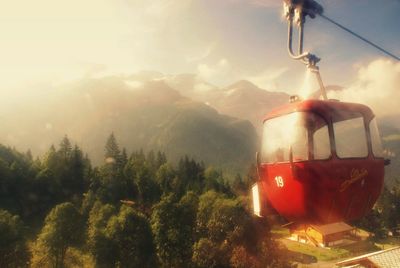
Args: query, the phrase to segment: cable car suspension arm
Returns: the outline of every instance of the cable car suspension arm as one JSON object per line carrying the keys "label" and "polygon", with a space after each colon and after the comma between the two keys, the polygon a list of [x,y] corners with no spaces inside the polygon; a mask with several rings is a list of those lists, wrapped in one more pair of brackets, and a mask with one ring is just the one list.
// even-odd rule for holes
{"label": "cable car suspension arm", "polygon": [[[316,74],[317,79],[320,87],[320,90],[324,100],[327,100],[327,96],[317,64],[321,60],[317,56],[308,52],[303,52],[304,32],[304,24],[307,15],[314,19],[317,14],[322,14],[323,8],[319,4],[312,0],[284,0],[284,14],[288,22],[288,40],[287,47],[289,55],[294,59],[302,61],[312,73]],[[292,43],[293,41],[293,27],[295,23],[298,28],[298,50],[296,55],[293,51]]]}
{"label": "cable car suspension arm", "polygon": [[[339,23],[323,14],[324,12],[323,7],[314,0],[284,0],[284,9],[285,15],[289,22],[289,30],[288,47],[289,53],[292,58],[298,59],[298,57],[303,58],[307,56],[307,53],[302,53],[303,47],[303,35],[305,18],[308,14],[311,18],[315,18],[317,15],[338,27],[370,45],[377,49],[396,60],[400,62],[400,57],[397,56],[385,49],[371,41],[365,38]],[[291,47],[292,32],[293,22],[293,17],[299,27],[299,55],[297,56],[294,55]]]}

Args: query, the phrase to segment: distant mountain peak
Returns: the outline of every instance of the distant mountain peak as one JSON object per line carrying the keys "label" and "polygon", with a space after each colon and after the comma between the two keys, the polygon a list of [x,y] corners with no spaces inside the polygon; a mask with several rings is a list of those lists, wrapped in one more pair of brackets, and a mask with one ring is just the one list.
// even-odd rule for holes
{"label": "distant mountain peak", "polygon": [[171,102],[179,100],[184,99],[184,98],[177,90],[172,88],[163,80],[151,80],[145,82],[143,87],[142,90],[144,91],[141,96],[146,96],[150,98],[154,102],[158,103],[163,102]]}
{"label": "distant mountain peak", "polygon": [[258,86],[247,80],[240,80],[228,86],[226,89],[257,89],[261,89]]}

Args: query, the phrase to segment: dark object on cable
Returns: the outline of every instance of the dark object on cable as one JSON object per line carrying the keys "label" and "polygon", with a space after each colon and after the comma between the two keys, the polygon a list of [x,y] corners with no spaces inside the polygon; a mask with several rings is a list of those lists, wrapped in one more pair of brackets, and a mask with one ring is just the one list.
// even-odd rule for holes
{"label": "dark object on cable", "polygon": [[322,6],[320,4],[313,0],[283,0],[290,6],[298,7],[301,6],[304,14],[306,17],[308,14],[311,18],[315,18],[317,14],[318,15],[321,15],[323,12],[324,11]]}
{"label": "dark object on cable", "polygon": [[305,0],[304,3],[303,8],[303,12],[305,12],[305,14],[310,16],[311,18],[315,18],[316,15],[320,15],[323,14],[323,7],[315,1],[313,0]]}

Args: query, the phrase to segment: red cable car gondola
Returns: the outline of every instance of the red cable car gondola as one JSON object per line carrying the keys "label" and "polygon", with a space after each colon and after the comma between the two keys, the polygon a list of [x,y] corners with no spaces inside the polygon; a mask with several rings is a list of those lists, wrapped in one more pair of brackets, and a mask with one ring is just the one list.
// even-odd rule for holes
{"label": "red cable car gondola", "polygon": [[[363,217],[372,209],[382,190],[384,178],[384,165],[390,162],[384,160],[381,142],[375,116],[369,107],[361,104],[340,102],[335,100],[328,100],[317,65],[320,59],[314,55],[303,51],[303,29],[306,16],[313,18],[318,14],[398,60],[398,58],[323,15],[323,8],[313,0],[284,0],[284,14],[289,23],[288,32],[288,52],[292,58],[303,62],[316,76],[320,86],[321,94],[324,100],[308,100],[300,101],[295,97],[291,98],[291,103],[269,113],[263,121],[264,127],[261,154],[257,154],[257,168],[260,180],[252,187],[254,213],[259,216],[267,215],[270,206],[287,220],[302,224],[325,224],[343,221],[351,221]],[[299,27],[298,50],[296,55],[292,47],[292,36],[294,24]]]}
{"label": "red cable car gondola", "polygon": [[374,114],[367,106],[353,103],[344,103],[337,101],[306,100],[294,102],[275,110],[268,114],[264,121],[264,129],[262,149],[259,159],[259,169],[260,181],[253,189],[253,197],[257,192],[262,199],[261,207],[255,208],[260,216],[266,201],[282,216],[291,221],[305,223],[328,223],[358,219],[370,211],[380,194],[383,185],[384,171],[384,162],[379,134]]}

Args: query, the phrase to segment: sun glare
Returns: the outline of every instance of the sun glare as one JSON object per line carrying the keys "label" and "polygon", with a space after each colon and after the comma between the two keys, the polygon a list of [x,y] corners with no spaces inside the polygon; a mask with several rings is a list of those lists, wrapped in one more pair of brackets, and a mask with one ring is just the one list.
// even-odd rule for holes
{"label": "sun glare", "polygon": [[310,99],[314,98],[314,95],[319,88],[318,82],[314,74],[308,69],[306,69],[304,76],[303,83],[299,90],[298,95],[303,99]]}

